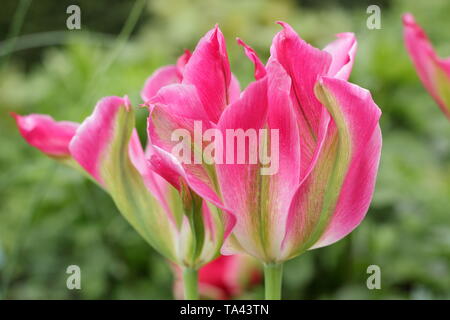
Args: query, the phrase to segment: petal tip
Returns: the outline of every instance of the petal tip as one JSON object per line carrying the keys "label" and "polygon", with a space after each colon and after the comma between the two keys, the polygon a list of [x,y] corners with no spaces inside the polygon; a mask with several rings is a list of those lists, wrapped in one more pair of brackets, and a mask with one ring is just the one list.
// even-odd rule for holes
{"label": "petal tip", "polygon": [[404,15],[403,13],[402,19],[404,26],[408,26],[415,25],[416,23],[414,17],[411,13],[405,13]]}
{"label": "petal tip", "polygon": [[218,23],[216,23],[214,27],[211,31],[212,31],[211,34],[210,40],[218,40],[218,36],[222,34],[221,30]]}
{"label": "petal tip", "polygon": [[11,112],[10,110],[9,115],[17,121],[17,118],[18,120],[21,116],[18,114],[12,111]]}
{"label": "petal tip", "polygon": [[129,95],[125,95],[122,99],[126,110],[129,111],[130,111],[131,106],[132,108],[130,100],[128,96]]}
{"label": "petal tip", "polygon": [[344,32],[336,34],[336,37],[339,38],[349,38],[355,40],[356,40],[356,38],[355,33],[351,32]]}
{"label": "petal tip", "polygon": [[275,22],[277,23],[275,24],[278,24],[284,28],[286,28],[290,27],[290,25],[283,21],[279,20]]}

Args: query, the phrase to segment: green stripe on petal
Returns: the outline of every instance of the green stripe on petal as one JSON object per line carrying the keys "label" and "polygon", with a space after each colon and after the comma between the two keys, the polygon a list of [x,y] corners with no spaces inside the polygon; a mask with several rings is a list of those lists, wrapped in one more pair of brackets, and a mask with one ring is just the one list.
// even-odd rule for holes
{"label": "green stripe on petal", "polygon": [[[350,186],[355,193],[354,186],[370,183],[364,180],[348,181],[349,171],[359,165],[363,154],[370,151],[366,147],[376,127],[381,113],[379,109],[373,102],[368,91],[344,81],[323,76],[321,80],[315,87],[315,93],[320,102],[325,106],[333,120],[329,125],[327,131],[327,136],[311,173],[301,184],[293,198],[290,209],[287,225],[287,233],[283,245],[284,259],[292,258],[310,248],[323,236],[336,212],[336,208],[343,194],[348,195]],[[355,200],[353,211],[361,204]],[[348,220],[352,217],[353,212],[347,212]],[[353,210],[349,204],[348,210]],[[368,171],[370,166],[366,166]]]}
{"label": "green stripe on petal", "polygon": [[441,68],[437,67],[435,69],[435,83],[437,91],[437,93],[439,97],[442,101],[440,105],[443,111],[450,120],[450,75],[446,74]]}
{"label": "green stripe on petal", "polygon": [[146,240],[149,244],[166,257],[172,261],[176,261],[176,255],[174,241],[176,237],[176,231],[173,223],[170,219],[167,212],[163,209],[158,201],[148,190],[141,175],[130,161],[128,150],[129,143],[134,126],[134,112],[130,109],[129,111],[125,107],[118,109],[115,119],[113,134],[110,143],[101,155],[100,174],[104,184],[122,214],[129,222]]}

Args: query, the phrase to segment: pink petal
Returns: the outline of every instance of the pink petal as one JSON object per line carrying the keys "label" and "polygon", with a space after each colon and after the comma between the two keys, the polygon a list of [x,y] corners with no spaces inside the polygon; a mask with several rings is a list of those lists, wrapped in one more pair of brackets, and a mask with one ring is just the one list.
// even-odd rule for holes
{"label": "pink petal", "polygon": [[323,77],[318,90],[321,99],[331,113],[333,120],[329,125],[327,138],[314,168],[310,175],[302,182],[292,201],[287,226],[287,231],[284,243],[284,252],[287,257],[292,257],[307,249],[331,244],[351,232],[361,221],[366,213],[372,197],[381,149],[381,140],[378,123],[381,112],[372,99],[369,92],[357,86],[339,79]]}
{"label": "pink petal", "polygon": [[206,265],[199,270],[199,283],[205,285],[211,286],[222,292],[222,299],[231,298],[231,295],[237,285],[238,284],[232,283],[228,283],[226,276],[230,272],[229,267],[230,262],[235,259],[236,256],[220,256],[216,259]]}
{"label": "pink petal", "polygon": [[176,66],[177,68],[178,74],[180,79],[182,79],[182,75],[184,71],[184,69],[189,60],[192,55],[192,53],[188,50],[186,49],[183,55],[180,56],[177,60]]}
{"label": "pink petal", "polygon": [[192,153],[191,164],[181,163],[187,174],[197,178],[212,187],[207,173],[201,164],[196,164],[194,157],[194,146],[199,150],[203,150],[203,144],[200,140],[200,145],[195,141],[194,136],[195,122],[202,124],[202,133],[211,127],[206,113],[203,109],[202,104],[199,99],[195,87],[191,85],[172,85],[162,89],[156,97],[151,100],[152,107],[150,117],[148,121],[148,135],[152,144],[171,154],[173,149],[180,142],[172,140],[172,135],[176,130],[183,129],[188,133],[193,145],[191,149]]}
{"label": "pink petal", "polygon": [[340,240],[356,228],[364,218],[368,210],[373,195],[381,152],[382,140],[379,124],[366,144],[365,151],[354,157],[344,182],[340,196],[332,217],[326,230],[321,238],[312,248],[324,247]]}
{"label": "pink petal", "polygon": [[[223,210],[225,216],[218,220],[217,213],[212,214],[205,200],[202,204],[203,224],[205,231],[205,237],[207,244],[202,249],[206,256],[202,258],[207,260],[211,259],[210,254],[215,255],[217,248],[211,252],[211,244],[216,245],[221,245],[223,241],[229,234],[235,223],[234,217],[221,205],[220,201],[215,194],[201,181],[196,176],[186,172],[181,163],[170,153],[152,144],[151,135],[149,138],[148,150],[147,155],[149,159],[147,163],[149,164],[152,172],[157,173],[153,176],[159,176],[176,188],[179,192],[179,196],[183,197],[183,193],[187,191],[190,185],[195,186],[191,189],[194,191],[199,190],[206,193],[204,198],[207,200],[212,199],[219,208]],[[148,123],[149,133],[152,127],[151,119],[149,116]],[[153,189],[150,185],[150,189],[154,193],[158,191]],[[159,190],[165,190],[164,186],[160,186]],[[183,242],[185,238],[181,237],[180,241]],[[221,230],[225,224],[225,230]],[[208,197],[208,192],[212,193]],[[178,207],[173,210],[179,210]]]}
{"label": "pink petal", "polygon": [[115,131],[115,118],[121,107],[130,108],[128,98],[112,97],[106,97],[98,102],[92,115],[85,120],[78,129],[76,134],[72,140],[69,146],[70,151],[74,159],[96,180],[102,184],[102,179],[99,172],[101,156],[108,146],[114,135]]}
{"label": "pink petal", "polygon": [[170,66],[165,66],[158,69],[147,79],[141,92],[141,97],[145,103],[146,102],[155,96],[161,88],[167,85],[176,83],[180,83],[182,79],[178,67],[173,65],[168,65]]}
{"label": "pink petal", "polygon": [[256,80],[263,78],[266,74],[266,70],[264,65],[260,60],[258,56],[254,50],[249,46],[242,41],[241,39],[237,38],[237,40],[238,44],[244,47],[245,52],[249,59],[253,62],[255,66],[255,70],[254,75]]}
{"label": "pink petal", "polygon": [[[92,115],[85,120],[79,128],[69,147],[73,158],[97,181],[103,185],[103,180],[100,174],[100,169],[102,165],[102,158],[110,146],[115,134],[122,134],[119,130],[124,128],[117,128],[116,119],[117,114],[121,108],[130,109],[130,103],[128,98],[112,97],[106,97],[99,101]],[[146,186],[149,190],[159,201],[162,206],[169,212],[164,193],[167,188],[167,183],[152,172],[148,164],[136,130],[133,129],[128,147],[129,157],[132,163],[142,177]]]}
{"label": "pink petal", "polygon": [[186,49],[184,53],[178,58],[175,66],[171,65],[159,68],[147,79],[141,94],[142,99],[146,102],[154,97],[162,87],[172,84],[181,82],[183,78],[183,74],[185,67],[189,60],[192,55],[190,51]]}
{"label": "pink petal", "polygon": [[286,220],[288,215],[289,205],[296,188],[299,184],[301,171],[301,147],[299,130],[292,104],[290,96],[291,81],[285,70],[280,66],[276,60],[272,60],[267,66],[268,74],[268,99],[269,104],[268,117],[268,128],[278,130],[279,132],[279,161],[278,170],[275,174],[268,176],[270,184],[267,196],[270,205],[269,210],[271,214],[272,223],[277,227],[274,236],[277,242],[276,248],[276,252],[280,252],[279,251],[285,230]]}
{"label": "pink petal", "polygon": [[314,87],[319,77],[328,73],[331,62],[331,55],[327,52],[325,52],[311,46],[301,39],[289,25],[282,22],[278,22],[283,26],[283,30],[274,37],[271,49],[271,59],[276,59],[284,68],[292,80],[292,84],[291,95],[297,115],[298,125],[301,137],[301,155],[302,177],[306,176],[308,171],[311,166],[317,147],[323,142],[319,140],[324,136],[329,115],[324,108],[314,95]]}
{"label": "pink petal", "polygon": [[189,61],[185,67],[183,75],[183,84],[192,84],[197,88],[200,99],[204,106],[210,120],[216,123],[221,115],[222,111],[232,100],[236,95],[236,85],[231,86],[230,83],[232,79],[229,62],[227,54],[225,40],[220,30],[217,26],[208,32],[199,42]]}
{"label": "pink petal", "polygon": [[[437,56],[428,37],[421,27],[415,22],[414,17],[410,14],[403,15],[404,35],[405,44],[409,54],[415,66],[417,72],[423,84],[430,94],[435,100],[446,115],[450,120],[450,98],[446,99],[441,91],[439,81],[446,81],[447,89],[447,95],[450,95],[450,67],[450,58],[442,59]],[[437,79],[440,76],[446,79]]]}
{"label": "pink petal", "polygon": [[240,255],[236,255],[228,256],[232,258],[228,260],[225,275],[225,281],[234,297],[238,296],[244,292],[244,291],[252,286],[261,282],[262,278],[262,272],[260,262],[253,258],[247,255],[238,254]]}
{"label": "pink petal", "polygon": [[[237,218],[237,224],[233,231],[234,236],[242,248],[253,255],[265,260],[276,259],[282,243],[289,206],[294,191],[300,180],[300,149],[299,132],[290,98],[290,79],[280,64],[273,60],[267,66],[267,77],[251,84],[244,93],[241,99],[229,106],[224,112],[218,124],[225,138],[227,129],[255,130],[258,135],[260,129],[269,128],[268,135],[272,134],[270,130],[277,130],[279,138],[278,157],[276,168],[270,175],[261,175],[261,165],[249,163],[249,155],[251,151],[247,141],[245,151],[234,148],[237,152],[246,153],[246,164],[237,164],[235,155],[235,164],[225,164],[217,165],[218,176],[225,205],[233,211]],[[224,152],[226,158],[228,150]]]}
{"label": "pink petal", "polygon": [[211,127],[206,115],[201,108],[201,103],[199,100],[194,87],[190,85],[174,85],[163,88],[158,95],[152,102],[152,106],[150,116],[148,120],[148,133],[149,139],[153,145],[158,147],[167,152],[172,153],[175,147],[181,142],[173,139],[173,134],[178,130],[182,130],[188,134],[192,144],[187,146],[191,152],[190,163],[186,163],[183,159],[177,159],[182,165],[187,174],[197,178],[208,185],[212,188],[212,184],[206,170],[203,165],[195,162],[195,150],[203,150],[203,141],[196,141],[194,132],[196,124],[202,126],[201,131],[202,134]]}
{"label": "pink petal", "polygon": [[[111,173],[103,171],[105,161],[116,155],[111,155],[114,147],[113,143],[120,144],[117,136],[128,134],[126,130],[131,130],[131,135],[128,147],[128,155],[132,164],[138,171],[146,188],[149,192],[148,197],[155,197],[158,201],[159,205],[172,222],[174,222],[174,216],[166,200],[166,192],[169,184],[151,170],[145,158],[145,155],[135,129],[129,127],[129,124],[119,123],[119,112],[124,109],[128,112],[132,111],[128,97],[123,98],[113,96],[101,99],[97,104],[92,115],[85,119],[78,129],[69,146],[72,157],[101,185],[106,188],[112,187],[121,189],[123,181],[120,179],[114,180],[109,177],[110,183],[109,187],[105,185],[104,176]],[[114,163],[118,170],[123,172],[124,175],[129,175],[129,168],[117,159]],[[120,199],[121,195],[114,191],[108,190],[115,200]],[[132,201],[130,198],[125,201]]]}
{"label": "pink petal", "polygon": [[54,121],[52,117],[46,115],[34,114],[23,116],[13,113],[11,113],[15,120],[19,130],[24,139],[31,145],[50,156],[55,157],[69,157],[70,153],[68,147],[71,140],[75,134],[79,124],[73,122],[63,121],[58,122]]}
{"label": "pink petal", "polygon": [[[148,135],[154,151],[150,160],[152,167],[168,181],[173,185],[177,186],[178,173],[188,183],[189,187],[206,200],[222,210],[225,214],[224,218],[226,227],[225,234],[225,238],[230,233],[235,221],[233,215],[224,206],[217,193],[216,187],[210,177],[208,169],[203,163],[197,164],[194,158],[194,149],[203,151],[206,143],[195,141],[195,137],[194,130],[196,121],[202,125],[202,134],[208,129],[212,128],[206,114],[202,109],[202,105],[198,98],[195,88],[190,85],[172,85],[162,89],[157,96],[152,100],[151,113],[148,122]],[[192,152],[191,163],[186,163],[172,157],[172,152],[174,147],[179,144],[179,141],[172,141],[172,133],[179,129],[183,129],[188,133],[192,140],[192,145],[189,147]]]}
{"label": "pink petal", "polygon": [[168,181],[164,180],[164,177],[159,175],[153,171],[151,166],[148,162],[140,141],[136,129],[133,129],[128,149],[129,156],[132,163],[137,170],[140,174],[147,188],[155,197],[159,202],[162,207],[172,216],[171,211],[167,203],[166,199],[166,195],[168,187]]}
{"label": "pink petal", "polygon": [[179,84],[173,84],[163,87],[153,98],[148,101],[148,104],[153,105],[163,105],[165,110],[173,115],[183,118],[194,119],[202,121],[209,121],[208,116],[198,95],[196,89],[193,85]]}
{"label": "pink petal", "polygon": [[[255,284],[261,282],[261,271],[257,261],[250,257],[245,255],[231,255],[227,256],[220,256],[199,269],[199,289],[201,298],[214,299],[231,299],[236,297]],[[175,279],[175,296],[179,299],[183,299],[182,276],[182,270],[178,267],[174,265]]]}
{"label": "pink petal", "polygon": [[239,99],[241,92],[240,88],[240,84],[236,76],[232,73],[231,75],[231,79],[230,84],[228,90],[229,103],[232,103],[238,99]]}
{"label": "pink petal", "polygon": [[353,65],[357,47],[357,42],[354,33],[341,33],[336,35],[338,39],[327,45],[323,50],[330,53],[332,57],[332,61],[327,75],[333,77],[339,78],[345,80],[349,78]]}
{"label": "pink petal", "polygon": [[[237,153],[243,153],[247,159],[250,150],[248,141],[244,150],[238,149],[234,147],[235,152],[233,160],[233,164],[221,164],[215,165],[224,203],[236,216],[237,222],[232,234],[238,239],[241,246],[250,254],[258,257],[264,249],[261,244],[260,237],[257,231],[260,226],[260,219],[254,215],[258,213],[256,209],[259,205],[258,198],[258,190],[259,186],[256,179],[260,174],[258,164],[248,164],[237,164]],[[224,138],[224,147],[227,143],[226,134],[226,129],[241,129],[245,131],[248,129],[260,130],[266,122],[268,105],[267,96],[267,78],[262,79],[250,84],[244,92],[241,98],[229,106],[224,112],[219,122],[218,127],[221,131]],[[226,150],[223,151],[225,161],[227,156]]]}
{"label": "pink petal", "polygon": [[152,146],[152,152],[148,156],[148,163],[153,171],[158,174],[162,177],[179,191],[182,189],[180,184],[181,180],[185,178],[185,173],[183,168],[174,156],[170,153],[156,146]]}
{"label": "pink petal", "polygon": [[131,136],[129,147],[129,153],[130,159],[133,164],[138,170],[141,173],[145,172],[148,168],[148,166],[146,162],[145,156],[139,137],[136,129],[134,129]]}

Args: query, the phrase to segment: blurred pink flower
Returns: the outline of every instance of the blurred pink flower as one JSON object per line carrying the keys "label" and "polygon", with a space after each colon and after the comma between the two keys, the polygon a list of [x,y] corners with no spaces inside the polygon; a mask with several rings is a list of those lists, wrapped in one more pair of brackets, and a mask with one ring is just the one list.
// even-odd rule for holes
{"label": "blurred pink flower", "polygon": [[450,57],[445,59],[438,57],[429,39],[424,31],[416,22],[412,14],[407,13],[403,16],[404,36],[405,44],[408,52],[413,62],[417,72],[423,84],[430,94],[434,99],[446,116],[450,119]]}
{"label": "blurred pink flower", "polygon": [[[242,255],[231,255],[227,256],[221,256],[202,267],[199,271],[199,289],[201,297],[207,299],[214,299],[219,300],[230,299],[238,297],[255,285],[259,284],[262,279],[261,265],[254,259],[248,256]],[[174,294],[177,299],[183,299],[183,289],[181,275],[181,269],[174,265],[175,278],[174,289]]]}

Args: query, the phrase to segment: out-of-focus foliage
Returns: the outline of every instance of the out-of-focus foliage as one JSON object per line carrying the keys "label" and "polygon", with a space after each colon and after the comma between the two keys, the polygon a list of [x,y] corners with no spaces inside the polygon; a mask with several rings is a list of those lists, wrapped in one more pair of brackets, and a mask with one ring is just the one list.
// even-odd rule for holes
{"label": "out-of-focus foliage", "polygon": [[[24,61],[21,53],[12,53],[7,64],[3,64],[4,55],[0,58],[0,297],[14,299],[24,298],[63,299],[125,298],[136,299],[171,298],[172,275],[165,261],[148,246],[122,218],[107,195],[76,172],[55,163],[27,145],[20,137],[8,112],[27,113],[47,113],[60,120],[80,121],[90,113],[96,101],[103,96],[128,94],[136,107],[140,103],[139,92],[147,76],[159,66],[173,62],[185,47],[193,49],[197,40],[217,22],[227,38],[232,68],[245,87],[252,79],[252,66],[233,39],[238,36],[254,47],[263,59],[267,58],[272,37],[281,28],[273,22],[280,20],[290,23],[304,39],[319,47],[332,40],[335,33],[349,31],[356,32],[359,48],[351,81],[369,89],[383,112],[382,123],[384,147],[375,197],[367,217],[358,229],[345,239],[329,247],[312,251],[287,263],[285,267],[284,298],[413,299],[450,298],[450,124],[423,88],[403,47],[400,13],[410,10],[424,27],[442,55],[450,55],[449,0],[413,1],[381,1],[381,30],[367,30],[367,3],[358,1],[326,1],[321,5],[314,1],[200,0],[153,0],[148,2],[138,28],[124,46],[115,41],[115,35],[101,34],[89,13],[91,5],[81,1],[82,31],[67,31],[64,24],[65,10],[57,14],[61,22],[59,30],[64,33],[63,44],[43,48],[35,61]],[[81,266],[83,289],[70,291],[66,287],[66,267],[73,264]],[[382,274],[382,290],[367,290],[367,266],[380,265]],[[131,9],[131,4],[113,12],[118,21],[110,30],[115,33],[125,21]],[[24,24],[27,33],[34,32],[27,24],[48,13],[44,8],[28,11]],[[138,110],[139,130],[144,133],[146,110]],[[262,290],[260,286],[244,298],[262,298]],[[0,23],[2,35],[7,35],[8,20]],[[39,25],[38,31],[45,31],[45,25]],[[104,1],[105,13],[110,6]]]}

